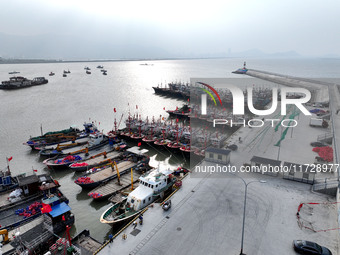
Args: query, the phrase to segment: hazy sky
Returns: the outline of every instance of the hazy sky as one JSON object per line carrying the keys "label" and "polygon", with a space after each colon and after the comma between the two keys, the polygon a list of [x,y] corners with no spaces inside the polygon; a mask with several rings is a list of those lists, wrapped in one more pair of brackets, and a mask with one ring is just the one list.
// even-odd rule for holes
{"label": "hazy sky", "polygon": [[151,51],[165,51],[174,55],[217,53],[237,52],[255,48],[270,53],[293,50],[304,56],[317,56],[329,54],[340,54],[340,0],[253,0],[197,1],[173,0],[169,1],[151,0],[138,1],[128,0],[121,1],[109,0],[0,0],[0,33],[13,35],[38,36],[42,35],[51,41],[63,39],[67,44],[72,44],[74,48],[81,44],[94,45],[99,44],[103,47],[130,45],[137,45],[145,47]]}

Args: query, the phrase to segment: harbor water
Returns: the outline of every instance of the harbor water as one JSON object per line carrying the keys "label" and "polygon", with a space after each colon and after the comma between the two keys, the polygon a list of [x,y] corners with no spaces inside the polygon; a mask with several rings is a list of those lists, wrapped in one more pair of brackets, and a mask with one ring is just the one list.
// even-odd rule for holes
{"label": "harbor water", "polygon": [[[49,170],[43,163],[37,152],[32,151],[30,147],[23,145],[30,136],[40,135],[41,129],[45,132],[64,129],[76,124],[80,129],[85,121],[95,122],[100,130],[106,133],[112,129],[115,117],[118,123],[122,120],[119,128],[123,127],[129,111],[133,114],[139,113],[143,119],[147,117],[157,119],[161,117],[168,118],[167,110],[171,110],[181,106],[185,101],[155,95],[152,87],[178,81],[189,82],[191,78],[233,78],[235,85],[242,85],[243,76],[230,73],[243,65],[243,59],[201,59],[197,60],[175,60],[92,62],[49,63],[39,64],[0,64],[0,81],[8,80],[12,71],[19,71],[21,76],[31,79],[42,76],[49,80],[49,84],[10,91],[0,90],[0,168],[5,169],[7,165],[6,157],[14,157],[10,163],[10,168],[13,174],[30,173],[37,169],[37,174],[49,174],[59,181],[63,193],[69,198],[71,208],[77,220],[72,230],[74,235],[84,229],[89,229],[93,237],[100,241],[104,240],[111,231],[110,226],[99,222],[100,216],[108,206],[108,201],[94,201],[87,195],[88,191],[84,191],[74,183],[75,179],[82,175],[67,169],[63,170]],[[340,76],[340,59],[286,59],[276,60],[272,59],[262,60],[253,59],[246,62],[248,68],[262,70],[301,77],[336,79]],[[168,151],[158,151],[152,147],[145,147],[149,152],[151,166],[158,167],[174,168],[189,164],[181,154],[172,154]],[[97,65],[103,65],[107,71],[107,75],[103,75]],[[91,68],[91,74],[85,74],[84,66]],[[63,70],[70,70],[71,73],[64,77],[62,75]],[[261,85],[261,80],[254,80],[257,85]],[[55,72],[55,76],[47,76],[51,72]]]}

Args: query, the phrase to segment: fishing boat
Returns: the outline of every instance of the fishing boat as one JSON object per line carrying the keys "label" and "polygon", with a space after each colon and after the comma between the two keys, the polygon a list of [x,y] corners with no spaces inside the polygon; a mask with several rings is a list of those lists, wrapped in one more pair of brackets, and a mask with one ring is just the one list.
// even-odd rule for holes
{"label": "fishing boat", "polygon": [[18,183],[16,178],[14,177],[12,177],[12,175],[10,171],[8,166],[7,165],[8,170],[0,170],[0,194],[6,192],[13,190],[17,187],[18,187]]}
{"label": "fishing boat", "polygon": [[98,65],[97,68],[100,69],[105,68],[101,65]]}
{"label": "fishing boat", "polygon": [[23,174],[13,177],[16,181],[17,185],[15,188],[2,193],[2,196],[7,198],[0,201],[0,212],[5,208],[10,207],[18,203],[22,203],[28,200],[37,198],[42,197],[46,193],[45,191],[52,193],[50,194],[58,193],[57,189],[59,188],[59,183],[46,174],[39,175],[33,174],[29,175]]}
{"label": "fishing boat", "polygon": [[123,192],[127,192],[126,191],[127,188],[131,187],[130,190],[133,190],[133,188],[138,186],[138,180],[141,175],[150,170],[150,166],[148,165],[144,165],[146,166],[140,168],[139,167],[137,171],[131,171],[131,175],[127,173],[123,175],[120,176],[117,180],[115,179],[109,181],[109,182],[102,184],[89,192],[88,196],[95,200],[99,201],[100,200],[107,199],[110,197],[115,196],[119,196],[119,193]]}
{"label": "fishing boat", "polygon": [[185,104],[184,106],[179,109],[180,108],[176,107],[176,110],[169,110],[165,111],[171,116],[169,117],[182,118],[188,118],[190,117],[190,113],[191,109],[190,109],[189,105]]}
{"label": "fishing boat", "polygon": [[76,151],[86,148],[88,148],[88,151],[98,149],[108,144],[109,142],[108,137],[104,135],[100,132],[95,132],[97,133],[91,133],[89,136],[90,140],[88,142],[74,143],[69,144],[64,146],[57,146],[56,148],[46,149],[41,150],[40,153],[41,156],[51,157],[67,155],[74,153]]}
{"label": "fishing boat", "polygon": [[13,71],[8,73],[9,74],[16,74],[21,73],[17,71]]}
{"label": "fishing boat", "polygon": [[[144,164],[148,164],[150,159],[148,156],[142,154],[137,154],[131,151],[134,147],[126,151],[126,155],[123,160],[116,163],[115,161],[108,164],[102,167],[90,169],[89,174],[78,178],[75,183],[83,188],[92,189],[98,186],[103,183],[107,182],[112,179],[117,178],[118,174],[123,174],[131,170],[131,168],[135,168],[144,167]],[[119,169],[118,172],[114,168]]]}
{"label": "fishing boat", "polygon": [[59,169],[65,168],[71,164],[78,161],[83,160],[83,157],[77,154],[82,152],[84,153],[84,157],[86,157],[89,155],[88,152],[88,148],[85,148],[77,151],[76,151],[69,155],[65,157],[57,158],[50,158],[43,161],[44,164],[47,165],[48,168],[56,170]]}
{"label": "fishing boat", "polygon": [[40,85],[47,84],[48,82],[48,80],[44,77],[35,77],[32,81],[32,85]]}
{"label": "fishing boat", "polygon": [[24,145],[26,145],[30,146],[33,150],[42,150],[40,149],[45,148],[48,146],[65,143],[69,142],[73,142],[76,140],[81,140],[86,137],[91,133],[93,133],[97,131],[97,127],[92,123],[84,123],[84,130],[80,130],[74,125],[67,129],[52,132],[48,132],[44,134],[43,135],[42,128],[41,126],[41,136],[31,137],[30,138]]}
{"label": "fishing boat", "polygon": [[50,72],[49,75],[50,76],[54,76],[56,74],[54,72]]}
{"label": "fishing boat", "polygon": [[68,74],[71,73],[70,70],[66,71],[65,69],[63,72],[64,74]]}
{"label": "fishing boat", "polygon": [[152,203],[157,199],[164,196],[166,191],[171,190],[177,179],[173,174],[174,171],[169,170],[163,170],[159,169],[154,170],[139,177],[139,186],[133,191],[122,201],[113,205],[109,208],[101,215],[100,222],[103,223],[109,224],[112,226],[119,223],[133,219],[137,215],[146,207]]}
{"label": "fishing boat", "polygon": [[190,144],[185,144],[187,145],[182,145],[180,148],[181,152],[182,151],[184,155],[185,156],[189,158],[190,157],[190,153],[194,152],[193,148],[192,150]]}
{"label": "fishing boat", "polygon": [[116,144],[111,151],[107,152],[105,151],[98,154],[92,156],[86,159],[80,160],[76,162],[70,164],[69,167],[72,170],[78,172],[86,171],[92,168],[101,166],[107,164],[111,161],[113,161],[123,155],[123,151],[127,148],[126,144],[122,142],[123,143]]}
{"label": "fishing boat", "polygon": [[160,147],[164,147],[167,146],[170,141],[171,140],[157,139],[156,139],[154,143],[156,145]]}
{"label": "fishing boat", "polygon": [[154,130],[156,126],[155,121],[153,116],[152,122],[149,126],[147,120],[147,124],[150,130],[149,134],[148,134],[143,138],[142,139],[143,142],[148,143],[154,143],[154,142],[156,138],[154,135]]}
{"label": "fishing boat", "polygon": [[[57,225],[60,219],[61,221],[61,215],[69,211],[64,209],[67,208],[68,200],[57,187],[61,187],[58,182],[54,180],[49,176],[45,175],[34,175],[19,178],[18,181],[19,187],[10,193],[7,201],[2,201],[2,204],[0,208],[0,229],[5,229],[9,230],[20,226],[38,217],[42,213],[41,209],[44,203],[52,207],[60,205],[61,203],[64,208],[62,212],[55,211],[56,215],[49,215],[56,219],[51,221]],[[68,219],[68,215],[72,218],[74,223],[74,216],[70,214],[64,216]],[[59,230],[55,229],[57,233]],[[57,220],[57,216],[60,216]]]}
{"label": "fishing boat", "polygon": [[86,74],[91,74],[91,71],[87,70],[86,69]]}
{"label": "fishing boat", "polygon": [[[89,139],[88,141],[76,142],[67,143],[55,146],[47,146],[46,148],[42,148],[39,152],[40,156],[49,157],[53,157],[62,156],[66,155],[71,154],[74,152],[82,149],[81,146],[85,147],[83,148],[87,148],[89,147],[88,142],[89,144]],[[67,153],[66,151],[67,149]]]}
{"label": "fishing boat", "polygon": [[[29,221],[20,226],[20,233],[17,228],[11,229],[4,229],[0,230],[0,234],[5,233],[7,236],[7,242],[3,244],[2,249],[1,247],[2,254],[45,254],[48,250],[50,244],[56,241],[58,234],[64,230],[68,231],[74,223],[74,216],[69,216],[70,211],[64,211],[69,209],[61,204],[61,206],[51,206],[51,212],[40,215],[35,219]],[[56,216],[61,210],[66,212]],[[62,251],[58,249],[58,253]],[[52,254],[56,254],[55,250]]]}
{"label": "fishing boat", "polygon": [[2,81],[1,86],[0,84],[0,89],[16,89],[28,87],[33,86],[32,81],[33,80],[30,80],[21,76],[16,76],[14,77],[9,77],[11,78],[7,81]]}
{"label": "fishing boat", "polygon": [[42,85],[48,83],[48,80],[43,77],[37,77],[32,80],[30,80],[26,78],[19,76],[15,76],[17,77],[11,77],[9,81],[3,81],[0,86],[0,89],[16,89],[29,87],[33,86]]}

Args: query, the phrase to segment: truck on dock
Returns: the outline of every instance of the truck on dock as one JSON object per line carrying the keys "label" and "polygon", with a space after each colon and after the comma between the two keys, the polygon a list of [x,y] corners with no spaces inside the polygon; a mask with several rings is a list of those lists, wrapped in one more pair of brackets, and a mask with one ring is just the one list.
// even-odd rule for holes
{"label": "truck on dock", "polygon": [[313,127],[320,127],[327,128],[328,126],[328,122],[322,119],[312,118],[311,117],[309,125]]}

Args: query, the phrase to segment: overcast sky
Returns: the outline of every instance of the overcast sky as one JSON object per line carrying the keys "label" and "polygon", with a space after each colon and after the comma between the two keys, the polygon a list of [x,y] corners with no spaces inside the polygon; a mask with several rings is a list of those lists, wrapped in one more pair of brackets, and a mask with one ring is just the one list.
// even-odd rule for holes
{"label": "overcast sky", "polygon": [[340,0],[224,0],[196,1],[174,0],[169,1],[151,0],[138,1],[128,0],[116,1],[112,0],[0,0],[0,33],[4,34],[24,36],[44,36],[50,39],[49,43],[63,39],[74,47],[84,44],[94,46],[98,44],[104,47],[128,45],[138,45],[144,47],[150,51],[164,51],[173,55],[183,55],[194,54],[238,52],[256,48],[267,53],[290,51],[295,51],[304,56],[322,56],[328,54],[335,54],[340,55]]}

